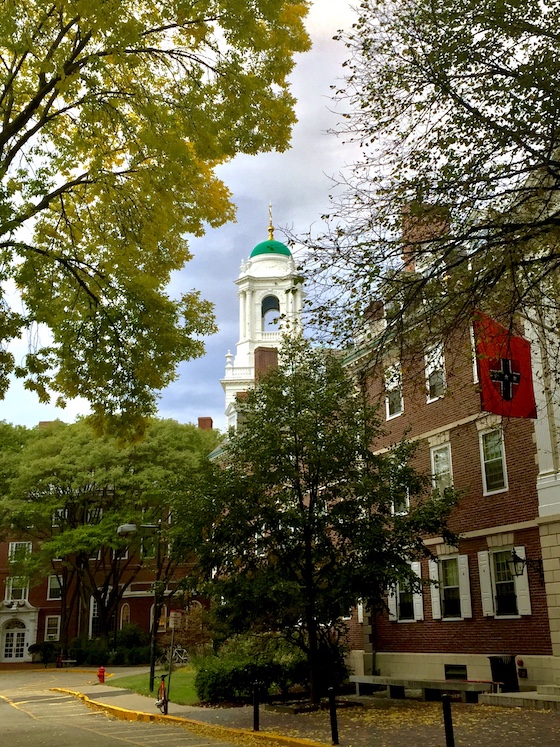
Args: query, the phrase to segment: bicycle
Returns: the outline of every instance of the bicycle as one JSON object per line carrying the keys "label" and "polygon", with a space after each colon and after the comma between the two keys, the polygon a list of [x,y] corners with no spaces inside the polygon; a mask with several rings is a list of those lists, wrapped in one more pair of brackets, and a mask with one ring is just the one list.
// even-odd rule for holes
{"label": "bicycle", "polygon": [[[180,646],[174,646],[171,660],[173,664],[183,666],[187,664],[189,660],[189,658],[187,650]],[[156,660],[156,666],[161,667],[169,667],[169,649],[165,653]]]}
{"label": "bicycle", "polygon": [[184,665],[188,663],[189,658],[187,650],[180,646],[175,646],[173,652],[172,659],[174,663],[180,665]]}
{"label": "bicycle", "polygon": [[165,682],[165,678],[169,676],[168,674],[161,674],[160,677],[160,683],[158,691],[158,700],[156,701],[156,705],[164,715],[168,715],[168,694]]}

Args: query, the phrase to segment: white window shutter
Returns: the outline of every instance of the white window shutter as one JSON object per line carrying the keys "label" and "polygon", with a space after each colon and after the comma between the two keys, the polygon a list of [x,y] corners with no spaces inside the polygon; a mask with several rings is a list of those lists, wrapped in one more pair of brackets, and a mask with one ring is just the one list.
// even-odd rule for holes
{"label": "white window shutter", "polygon": [[[424,619],[423,604],[423,598],[422,589],[418,592],[413,592],[413,599],[414,621],[420,621]],[[421,579],[421,564],[419,561],[411,562],[411,567],[414,573]]]}
{"label": "white window shutter", "polygon": [[459,582],[461,616],[464,618],[472,618],[472,609],[470,589],[469,568],[468,555],[460,555],[458,558]]}
{"label": "white window shutter", "polygon": [[480,583],[483,616],[494,616],[494,605],[490,567],[490,557],[488,551],[480,551],[478,554],[478,563]]}
{"label": "white window shutter", "polygon": [[[528,576],[527,572],[527,568],[525,565],[522,576],[514,577],[517,601],[518,613],[521,615],[531,615],[532,613],[530,597]],[[518,557],[525,559],[526,555],[524,546],[516,546],[514,549]]]}
{"label": "white window shutter", "polygon": [[431,559],[428,561],[429,567],[429,577],[431,582],[430,586],[432,617],[434,619],[441,619],[442,615],[441,608],[441,601],[439,583],[439,566],[436,560]]}
{"label": "white window shutter", "polygon": [[388,591],[388,597],[387,602],[388,606],[389,618],[391,620],[398,620],[397,609],[397,596],[395,587],[391,587]]}

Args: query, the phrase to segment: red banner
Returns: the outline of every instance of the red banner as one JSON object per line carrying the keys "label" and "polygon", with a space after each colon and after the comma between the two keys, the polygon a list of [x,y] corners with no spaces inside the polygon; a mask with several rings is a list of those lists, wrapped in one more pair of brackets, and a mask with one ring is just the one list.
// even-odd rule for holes
{"label": "red banner", "polygon": [[482,409],[506,417],[537,418],[532,377],[530,343],[522,337],[511,335],[507,329],[489,317],[477,312],[473,323],[476,348],[477,366],[479,379]]}

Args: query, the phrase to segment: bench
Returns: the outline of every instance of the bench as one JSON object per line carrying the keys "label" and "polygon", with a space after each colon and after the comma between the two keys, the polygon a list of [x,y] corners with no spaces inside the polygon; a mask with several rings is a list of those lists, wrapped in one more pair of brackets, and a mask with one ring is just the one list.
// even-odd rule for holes
{"label": "bench", "polygon": [[502,683],[484,680],[444,680],[408,679],[395,677],[372,675],[356,675],[350,676],[349,681],[356,684],[356,694],[360,696],[360,685],[379,685],[388,688],[390,698],[405,698],[405,689],[420,689],[422,693],[422,699],[428,701],[441,699],[441,693],[460,693],[463,702],[478,702],[478,694],[485,692],[500,693]]}
{"label": "bench", "polygon": [[71,665],[75,666],[77,664],[77,660],[71,659],[59,659],[57,662],[57,666],[61,668],[63,668],[71,666]]}

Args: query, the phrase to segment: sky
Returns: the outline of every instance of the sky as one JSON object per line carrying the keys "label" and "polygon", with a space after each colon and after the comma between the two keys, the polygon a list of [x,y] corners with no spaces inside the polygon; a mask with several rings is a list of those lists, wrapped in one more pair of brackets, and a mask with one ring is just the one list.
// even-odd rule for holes
{"label": "sky", "polygon": [[[185,362],[179,366],[177,379],[161,393],[158,410],[159,417],[172,418],[183,423],[197,423],[198,417],[211,417],[216,428],[225,429],[225,401],[220,379],[224,376],[225,356],[230,349],[234,353],[239,334],[237,289],[234,283],[239,274],[241,261],[247,259],[255,245],[267,238],[269,202],[272,204],[275,239],[284,240],[282,228],[301,235],[320,228],[320,216],[329,209],[329,193],[332,187],[331,178],[342,171],[352,159],[349,147],[329,131],[341,120],[329,88],[342,80],[347,52],[343,44],[331,39],[338,29],[349,29],[356,15],[346,0],[314,0],[306,22],[313,44],[309,52],[298,55],[296,67],[291,77],[293,93],[297,99],[296,114],[298,121],[293,131],[291,148],[286,152],[237,157],[217,171],[231,191],[237,210],[236,222],[208,231],[205,236],[191,240],[190,245],[194,258],[179,272],[173,276],[170,286],[171,295],[195,289],[213,303],[219,332],[205,340],[206,354],[199,359]],[[19,382],[14,382],[4,400],[0,402],[0,420],[32,427],[40,421],[59,419],[69,423],[88,411],[87,402],[79,400],[69,402],[65,409],[40,404],[35,394],[24,391]]]}

